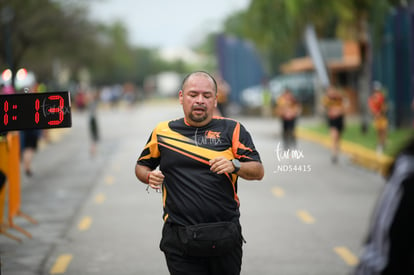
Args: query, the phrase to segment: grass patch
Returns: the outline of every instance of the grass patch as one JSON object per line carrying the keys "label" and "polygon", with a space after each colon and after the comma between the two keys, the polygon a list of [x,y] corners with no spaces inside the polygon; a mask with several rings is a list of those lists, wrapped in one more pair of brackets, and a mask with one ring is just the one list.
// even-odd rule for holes
{"label": "grass patch", "polygon": [[[371,124],[365,134],[361,132],[361,127],[360,123],[354,122],[346,122],[345,128],[341,139],[351,142],[359,144],[367,148],[372,150],[376,150],[377,142],[377,138],[375,130]],[[400,128],[402,129],[389,130],[388,132],[386,146],[384,154],[391,156],[395,156],[401,148],[408,140],[408,139],[414,135],[414,129],[410,128]],[[329,130],[326,124],[321,122],[314,125],[310,125],[305,127],[307,129],[323,135],[329,135]]]}

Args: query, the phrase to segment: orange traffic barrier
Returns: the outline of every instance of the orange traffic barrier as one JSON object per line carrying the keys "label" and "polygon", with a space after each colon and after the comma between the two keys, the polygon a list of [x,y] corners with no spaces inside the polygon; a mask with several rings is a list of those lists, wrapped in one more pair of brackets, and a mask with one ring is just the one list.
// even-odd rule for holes
{"label": "orange traffic barrier", "polygon": [[8,135],[9,150],[8,159],[9,164],[7,176],[8,176],[9,187],[8,208],[8,216],[9,226],[19,231],[31,239],[31,234],[22,228],[13,223],[13,218],[16,216],[21,216],[25,218],[30,222],[34,224],[38,224],[35,220],[20,210],[21,203],[20,172],[20,138],[18,132],[13,132]]}
{"label": "orange traffic barrier", "polygon": [[0,136],[0,170],[2,177],[2,182],[0,182],[0,233],[14,240],[21,242],[21,239],[7,232],[8,225],[4,223],[4,216],[6,200],[6,193],[8,180],[7,175],[8,169],[8,165],[9,145],[6,136]]}

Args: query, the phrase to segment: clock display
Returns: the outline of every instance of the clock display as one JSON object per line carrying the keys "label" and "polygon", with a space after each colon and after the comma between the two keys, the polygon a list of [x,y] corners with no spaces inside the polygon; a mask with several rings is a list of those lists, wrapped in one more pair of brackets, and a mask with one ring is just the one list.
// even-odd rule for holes
{"label": "clock display", "polygon": [[70,93],[66,91],[64,92],[28,93],[22,94],[16,94],[0,95],[0,132],[15,130],[34,129],[60,128],[71,127],[72,123],[71,116],[71,108]]}

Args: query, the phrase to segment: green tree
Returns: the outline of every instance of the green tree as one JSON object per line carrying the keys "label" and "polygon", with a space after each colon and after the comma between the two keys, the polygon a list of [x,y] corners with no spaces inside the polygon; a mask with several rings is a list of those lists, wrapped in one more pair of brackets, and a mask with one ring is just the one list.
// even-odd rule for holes
{"label": "green tree", "polygon": [[[96,47],[93,34],[95,33],[94,25],[89,22],[86,18],[86,12],[84,8],[78,5],[62,4],[62,2],[47,0],[25,0],[6,1],[4,0],[0,2],[0,13],[8,19],[1,21],[0,35],[1,39],[0,47],[1,61],[9,66],[15,76],[16,69],[22,66],[29,67],[34,70],[41,81],[48,79],[53,73],[53,68],[52,64],[58,59],[63,60],[73,67],[79,66],[80,60],[85,63],[91,58],[84,49]],[[72,57],[77,55],[77,59]]]}

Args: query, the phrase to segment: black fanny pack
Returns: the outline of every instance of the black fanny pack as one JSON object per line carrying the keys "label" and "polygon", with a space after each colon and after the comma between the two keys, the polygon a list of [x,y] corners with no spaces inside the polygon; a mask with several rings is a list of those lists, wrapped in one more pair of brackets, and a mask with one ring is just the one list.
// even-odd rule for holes
{"label": "black fanny pack", "polygon": [[181,255],[200,257],[219,256],[226,253],[235,248],[240,247],[244,241],[241,232],[241,227],[238,223],[230,222],[200,223],[202,224],[186,226],[181,226],[173,224],[167,222],[164,224],[162,238],[160,244],[160,249],[167,253],[173,253]]}
{"label": "black fanny pack", "polygon": [[242,242],[241,228],[238,223],[230,222],[219,222],[215,223],[205,223],[187,226],[180,226],[167,223],[164,226],[162,239],[160,245],[161,250],[165,252],[176,253],[181,255],[201,257],[215,256],[219,256],[228,252],[238,246],[241,246]]}
{"label": "black fanny pack", "polygon": [[215,223],[204,223],[182,227],[178,228],[178,236],[183,246],[186,255],[191,256],[219,256],[229,251],[233,248],[238,245],[240,246],[242,241],[241,230],[239,225],[233,222],[217,222]]}

